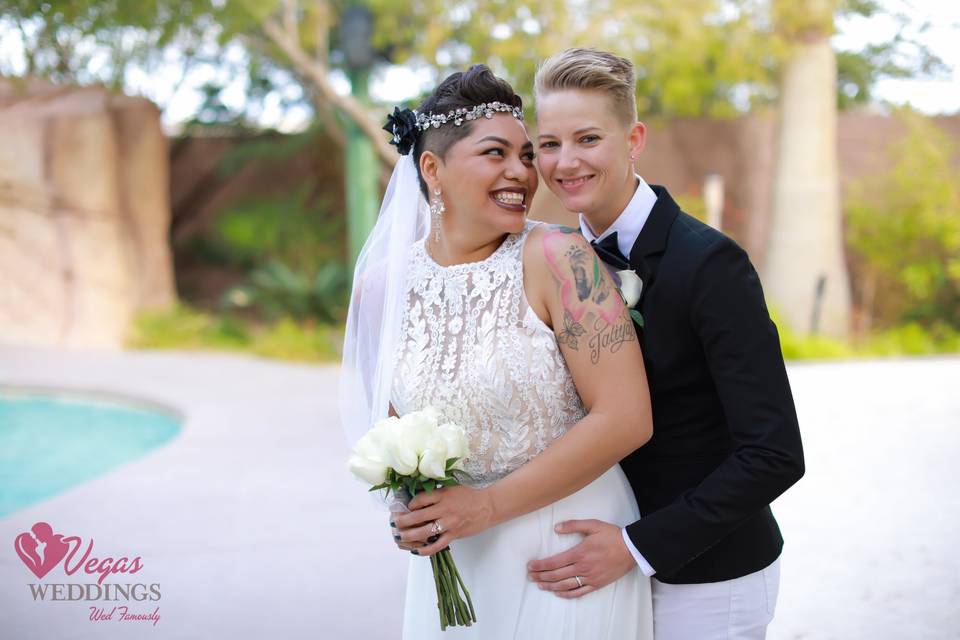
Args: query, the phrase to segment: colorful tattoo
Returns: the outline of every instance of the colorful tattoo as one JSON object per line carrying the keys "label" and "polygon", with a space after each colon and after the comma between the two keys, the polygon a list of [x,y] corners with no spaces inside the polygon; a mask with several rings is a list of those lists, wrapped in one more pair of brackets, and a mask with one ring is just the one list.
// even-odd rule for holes
{"label": "colorful tattoo", "polygon": [[611,295],[612,286],[604,273],[605,269],[594,252],[581,245],[573,244],[565,237],[571,233],[569,228],[553,227],[544,234],[543,244],[546,257],[552,272],[560,283],[561,303],[565,311],[570,313],[574,321],[580,322],[588,311],[600,316],[607,324],[614,324],[619,321],[623,307],[620,301]]}
{"label": "colorful tattoo", "polygon": [[597,255],[581,242],[572,242],[568,236],[575,231],[565,227],[552,227],[543,236],[543,247],[550,268],[560,287],[560,300],[563,311],[563,328],[557,332],[558,343],[576,351],[583,340],[589,345],[591,362],[597,364],[602,352],[617,353],[624,343],[637,339],[632,324],[624,312],[625,308],[621,296],[612,295],[615,289]]}

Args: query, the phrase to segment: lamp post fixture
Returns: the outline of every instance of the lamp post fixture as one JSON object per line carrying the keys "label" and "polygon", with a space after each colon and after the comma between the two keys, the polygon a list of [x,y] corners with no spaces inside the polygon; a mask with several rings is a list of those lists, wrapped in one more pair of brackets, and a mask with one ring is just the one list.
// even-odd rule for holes
{"label": "lamp post fixture", "polygon": [[[377,213],[379,163],[373,144],[352,120],[346,125],[345,174],[345,185],[347,216],[347,228],[350,268],[351,273],[364,242],[375,224]],[[340,21],[340,40],[353,96],[362,104],[368,100],[368,82],[375,55],[371,42],[373,27],[373,15],[365,6],[355,5],[346,10]]]}

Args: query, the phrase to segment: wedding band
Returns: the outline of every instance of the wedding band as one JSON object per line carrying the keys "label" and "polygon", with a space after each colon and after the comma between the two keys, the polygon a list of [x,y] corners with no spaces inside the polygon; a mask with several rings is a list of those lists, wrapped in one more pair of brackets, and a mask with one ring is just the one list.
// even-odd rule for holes
{"label": "wedding band", "polygon": [[437,521],[434,521],[431,529],[431,533],[436,535],[442,533],[443,529],[441,524],[438,519]]}
{"label": "wedding band", "polygon": [[580,577],[578,576],[574,576],[575,579],[578,585],[578,587],[582,588],[584,586],[582,581]]}

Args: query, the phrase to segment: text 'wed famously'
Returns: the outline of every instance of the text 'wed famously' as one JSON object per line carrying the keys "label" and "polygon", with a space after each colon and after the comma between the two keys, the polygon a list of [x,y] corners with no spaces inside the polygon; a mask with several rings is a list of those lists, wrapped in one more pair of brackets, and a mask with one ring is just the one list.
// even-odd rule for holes
{"label": "text 'wed famously'", "polygon": [[103,623],[109,622],[157,625],[160,620],[161,585],[148,582],[145,562],[141,556],[130,551],[111,547],[103,551],[95,545],[93,537],[86,540],[82,536],[56,533],[51,525],[45,522],[37,522],[30,529],[17,535],[13,542],[14,550],[25,567],[23,598],[33,600],[37,606],[75,606],[78,619]]}

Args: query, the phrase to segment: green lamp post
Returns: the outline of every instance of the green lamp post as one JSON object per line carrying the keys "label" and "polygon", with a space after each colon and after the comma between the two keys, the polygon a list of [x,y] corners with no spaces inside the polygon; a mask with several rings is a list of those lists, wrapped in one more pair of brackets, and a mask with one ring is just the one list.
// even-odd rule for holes
{"label": "green lamp post", "polygon": [[[351,272],[365,240],[376,222],[379,195],[378,182],[379,163],[374,145],[352,120],[346,125],[345,176],[345,187],[347,211],[347,231]],[[340,40],[353,96],[362,104],[368,100],[368,82],[375,55],[371,42],[373,26],[373,16],[366,7],[355,5],[346,10],[340,21]]]}

